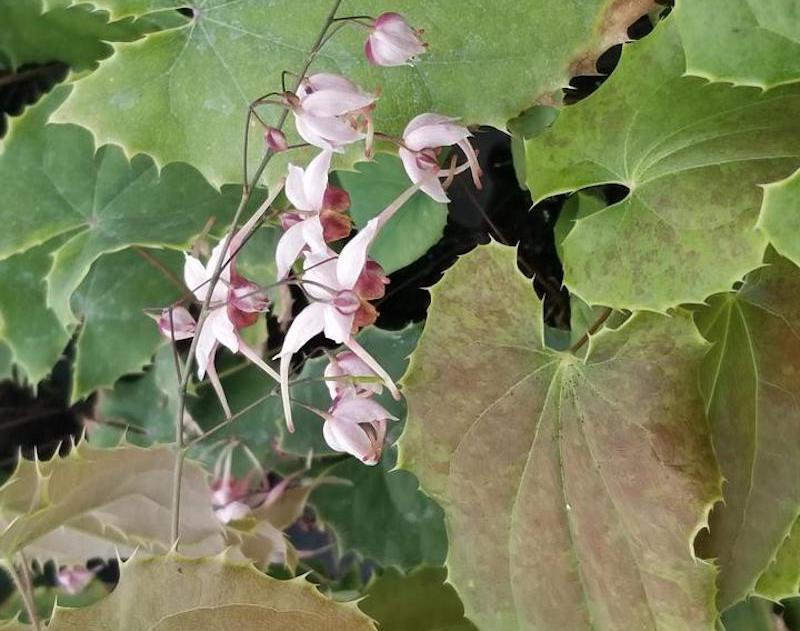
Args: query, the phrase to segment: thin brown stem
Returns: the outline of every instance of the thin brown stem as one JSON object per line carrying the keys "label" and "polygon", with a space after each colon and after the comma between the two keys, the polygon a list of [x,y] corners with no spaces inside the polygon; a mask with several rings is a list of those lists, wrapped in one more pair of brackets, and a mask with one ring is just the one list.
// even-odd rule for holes
{"label": "thin brown stem", "polygon": [[180,291],[188,297],[183,281],[171,270],[144,248],[137,246],[133,246],[132,249],[142,258],[161,273],[167,280],[180,289]]}
{"label": "thin brown stem", "polygon": [[[177,549],[180,527],[180,505],[182,474],[185,458],[183,422],[188,384],[190,379],[196,350],[202,329],[208,315],[211,298],[224,266],[230,263],[231,257],[220,256],[212,275],[208,290],[199,315],[195,333],[182,372],[182,376],[179,387],[179,402],[176,417],[175,440],[175,461],[173,471],[173,483],[171,525],[171,540]],[[259,181],[273,155],[271,150],[267,149],[248,186],[243,191],[242,197],[233,218],[231,228],[226,235],[222,251],[227,253],[241,217],[251,197],[252,191]],[[297,90],[324,43],[342,0],[334,0],[332,6],[299,74],[294,91]],[[288,110],[283,110],[275,129],[282,130],[288,116]],[[250,234],[255,231],[255,226],[251,229]],[[243,241],[250,237],[245,234]]]}
{"label": "thin brown stem", "polygon": [[576,344],[570,348],[570,352],[574,353],[576,352],[589,341],[590,337],[596,333],[602,326],[612,313],[613,309],[606,307],[601,314]]}

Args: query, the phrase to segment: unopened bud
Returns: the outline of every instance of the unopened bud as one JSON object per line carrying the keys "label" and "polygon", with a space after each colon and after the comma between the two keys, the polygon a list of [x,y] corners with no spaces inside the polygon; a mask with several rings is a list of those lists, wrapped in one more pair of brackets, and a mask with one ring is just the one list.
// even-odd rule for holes
{"label": "unopened bud", "polygon": [[264,137],[266,145],[270,150],[276,153],[284,151],[288,149],[288,142],[283,132],[276,128],[270,127],[265,130]]}

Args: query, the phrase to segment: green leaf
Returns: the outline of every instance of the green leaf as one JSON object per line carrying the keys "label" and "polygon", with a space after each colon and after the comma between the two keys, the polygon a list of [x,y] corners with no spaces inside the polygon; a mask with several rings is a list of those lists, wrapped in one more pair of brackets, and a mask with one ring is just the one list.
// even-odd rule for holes
{"label": "green leaf", "polygon": [[[370,257],[376,260],[388,274],[413,262],[425,254],[442,236],[447,219],[447,206],[432,199],[422,192],[417,192],[383,228],[370,249]],[[352,204],[350,213],[357,228],[362,228],[371,219],[377,215],[411,185],[399,158],[386,154],[378,154],[372,162],[359,163],[355,172],[339,171],[336,176],[350,195]]]}
{"label": "green leaf", "polygon": [[351,457],[331,468],[325,473],[335,478],[349,481],[353,485],[334,485],[322,486],[313,493],[311,501],[322,521],[329,525],[337,533],[337,545],[342,553],[353,550],[383,566],[392,565],[407,569],[423,564],[440,565],[444,563],[447,551],[447,541],[442,510],[434,501],[420,491],[417,479],[410,472],[393,470],[396,458],[395,449],[390,449],[377,466],[369,467]]}
{"label": "green leaf", "polygon": [[451,585],[446,583],[447,573],[446,568],[430,567],[421,567],[405,575],[394,568],[387,568],[381,576],[371,582],[367,590],[365,598],[359,602],[359,607],[379,624],[382,631],[477,631],[476,627],[464,617],[464,608],[457,594]]}
{"label": "green leaf", "polygon": [[122,565],[119,584],[111,595],[93,606],[82,609],[57,608],[53,618],[47,627],[49,631],[75,631],[86,629],[97,631],[190,631],[198,629],[236,629],[240,631],[259,631],[266,628],[293,631],[323,627],[332,631],[367,631],[375,629],[369,620],[354,604],[337,603],[320,594],[313,585],[302,578],[284,581],[271,578],[255,570],[252,566],[230,562],[221,558],[191,559],[172,554],[165,557],[136,557]]}
{"label": "green leaf", "polygon": [[785,180],[767,185],[765,189],[763,204],[758,223],[758,227],[769,240],[773,247],[783,256],[800,266],[800,213],[796,212],[800,204],[800,169],[791,176]]}
{"label": "green leaf", "polygon": [[779,88],[766,94],[755,88],[735,88],[685,76],[684,54],[674,23],[670,18],[645,39],[625,47],[619,67],[594,95],[565,109],[551,129],[527,142],[528,183],[537,200],[555,194],[606,183],[624,184],[631,191],[624,200],[577,222],[563,243],[565,284],[588,304],[604,304],[617,308],[663,311],[682,303],[700,302],[713,293],[725,291],[761,263],[766,241],[754,228],[762,198],[761,184],[784,178],[800,165],[800,86]]}
{"label": "green leaf", "polygon": [[751,598],[737,604],[723,613],[721,621],[724,631],[780,631],[786,627],[779,624],[779,618],[772,613],[772,602],[756,598]]}
{"label": "green leaf", "polygon": [[778,550],[773,561],[758,581],[756,588],[756,593],[771,600],[780,600],[800,594],[800,518],[794,524],[791,531]]}
{"label": "green leaf", "polygon": [[[41,560],[53,559],[62,564],[82,563],[92,557],[113,558],[118,554],[128,555],[136,548],[160,552],[171,547],[170,524],[174,451],[166,447],[145,449],[128,446],[100,450],[83,442],[64,457],[56,456],[48,461],[20,460],[15,472],[0,490],[0,556],[10,558],[23,547],[29,557]],[[189,461],[184,468],[181,503],[181,543],[186,553],[213,554],[223,550],[221,527],[212,510],[210,490],[201,469]]]}
{"label": "green leaf", "polygon": [[800,270],[784,259],[771,254],[767,258],[768,266],[751,274],[739,293],[714,296],[696,318],[700,331],[714,346],[705,361],[701,375],[701,388],[705,397],[714,446],[724,479],[724,503],[715,507],[710,516],[710,536],[701,549],[704,554],[715,559],[720,568],[718,602],[723,609],[752,593],[759,577],[771,562],[800,513],[800,406],[797,398],[800,392],[796,375],[800,374]]}
{"label": "green leaf", "polygon": [[[83,322],[76,343],[76,354],[73,370],[72,401],[81,399],[100,386],[110,386],[122,375],[140,371],[148,364],[158,347],[165,342],[152,319],[142,310],[172,303],[184,293],[158,269],[149,263],[136,251],[129,249],[103,257],[95,263],[72,299],[72,309]],[[174,274],[181,270],[182,258],[178,253],[150,251],[149,256]]]}
{"label": "green leaf", "polygon": [[130,161],[117,146],[103,146],[95,153],[91,135],[87,130],[74,126],[46,125],[49,116],[68,94],[70,88],[59,88],[30,110],[13,125],[0,159],[0,186],[6,193],[6,202],[0,209],[0,218],[7,227],[0,239],[0,256],[9,256],[59,235],[69,233],[69,238],[53,252],[52,267],[47,277],[49,305],[66,326],[76,322],[69,308],[70,297],[88,272],[93,262],[103,254],[118,251],[132,245],[183,249],[199,234],[210,217],[223,217],[224,224],[239,202],[235,189],[222,196],[207,184],[199,173],[187,165],[177,164],[168,165],[160,171],[148,156],[138,154]]}
{"label": "green leaf", "polygon": [[417,474],[423,486],[444,508],[449,539],[448,568],[470,618],[485,629],[709,629],[714,622],[714,568],[692,556],[691,542],[718,494],[720,481],[708,438],[694,371],[707,347],[687,316],[635,315],[616,330],[605,329],[592,338],[586,359],[545,349],[543,342],[542,305],[516,266],[516,250],[491,243],[461,258],[434,289],[427,324],[404,381],[410,416],[400,443],[400,463]]}
{"label": "green leaf", "polygon": [[[149,153],[160,165],[179,160],[193,164],[214,184],[241,181],[242,132],[248,103],[264,93],[279,89],[282,70],[299,70],[332,4],[329,0],[266,3],[261,0],[208,0],[196,13],[194,19],[183,27],[156,33],[133,45],[117,45],[117,53],[90,76],[80,81],[58,115],[58,121],[79,123],[92,129],[100,143],[112,142],[125,147],[127,154]],[[401,12],[416,26],[424,29],[430,49],[415,67],[380,68],[369,65],[362,54],[365,32],[356,28],[342,30],[326,47],[314,69],[345,73],[369,91],[381,87],[382,95],[375,113],[378,130],[397,135],[414,115],[430,110],[462,118],[466,124],[482,123],[502,128],[506,121],[538,100],[556,100],[571,75],[592,67],[600,53],[626,37],[626,28],[653,5],[652,0],[590,0],[566,4],[561,0],[543,0],[534,4],[505,0],[492,4],[491,20],[482,10],[464,10],[424,0],[402,0],[389,4],[372,0],[365,2],[344,2],[339,15],[376,14],[389,10]],[[184,6],[184,0],[93,0],[96,6],[109,9],[114,17]],[[252,159],[255,163],[263,146],[260,126],[252,126]],[[285,170],[286,161],[298,157],[282,155],[269,167],[274,174]],[[278,120],[278,108],[264,109],[264,117],[272,125]]]}
{"label": "green leaf", "polygon": [[680,2],[674,12],[686,52],[687,72],[711,81],[721,81],[759,87],[765,90],[782,84],[800,81],[800,14],[795,0],[704,0],[700,2]]}
{"label": "green leaf", "polygon": [[[109,594],[109,589],[102,581],[95,579],[78,594],[69,594],[59,589],[48,586],[34,587],[33,596],[37,612],[41,619],[48,619],[51,615],[57,601],[61,606],[70,607],[83,607],[93,604]],[[0,607],[0,619],[10,619],[19,616],[27,621],[27,614],[24,609],[24,604],[19,592],[15,592]],[[27,631],[32,631],[32,627],[22,626]],[[0,622],[0,630],[6,629]]]}
{"label": "green leaf", "polygon": [[59,7],[45,12],[41,0],[0,0],[0,22],[5,26],[0,32],[0,58],[5,58],[11,70],[28,63],[62,62],[79,71],[95,67],[98,61],[112,55],[114,49],[106,42],[130,42],[141,38],[144,34],[158,29],[157,23],[149,19],[135,20],[127,19],[109,24],[107,13],[93,11],[89,6]]}
{"label": "green leaf", "polygon": [[61,355],[70,338],[69,334],[55,314],[46,304],[46,287],[44,279],[51,265],[51,252],[63,240],[55,240],[0,261],[0,336],[10,351],[13,363],[17,365],[31,383],[36,384],[46,376]]}

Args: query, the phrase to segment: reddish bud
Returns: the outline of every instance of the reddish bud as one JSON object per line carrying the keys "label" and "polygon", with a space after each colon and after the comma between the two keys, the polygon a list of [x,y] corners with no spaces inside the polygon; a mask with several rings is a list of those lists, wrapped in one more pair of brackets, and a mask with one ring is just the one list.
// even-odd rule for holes
{"label": "reddish bud", "polygon": [[352,228],[352,222],[349,215],[329,209],[325,209],[320,212],[320,220],[323,227],[323,237],[326,242],[333,242],[349,236]]}
{"label": "reddish bud", "polygon": [[275,153],[284,151],[288,149],[288,142],[283,132],[276,128],[269,127],[265,130],[264,137],[266,146]]}
{"label": "reddish bud", "polygon": [[368,260],[364,268],[355,285],[354,290],[362,300],[376,300],[384,297],[385,293],[385,286],[389,284],[390,280],[386,275],[382,267],[376,262],[372,260]]}
{"label": "reddish bud", "polygon": [[324,194],[322,208],[338,212],[346,212],[351,207],[351,200],[349,194],[343,189],[329,184],[326,189]]}

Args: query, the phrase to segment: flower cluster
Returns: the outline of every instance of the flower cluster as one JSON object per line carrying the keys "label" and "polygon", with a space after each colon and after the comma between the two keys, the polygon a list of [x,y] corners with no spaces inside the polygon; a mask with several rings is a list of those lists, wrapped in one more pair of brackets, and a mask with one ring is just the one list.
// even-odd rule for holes
{"label": "flower cluster", "polygon": [[[249,325],[270,306],[263,291],[236,271],[236,254],[263,216],[265,206],[231,239],[220,281],[209,288],[223,245],[216,246],[206,266],[187,254],[184,280],[198,302],[211,298],[204,322],[198,322],[180,305],[162,313],[158,327],[174,341],[200,335],[195,345],[199,379],[207,374],[228,417],[231,413],[214,366],[214,356],[220,345],[245,356],[279,382],[287,430],[294,431],[289,376],[293,356],[312,338],[320,334],[347,349],[332,358],[326,372],[332,403],[328,410],[314,410],[323,420],[323,436],[332,449],[351,454],[367,464],[376,464],[380,459],[388,421],[395,418],[372,398],[385,387],[396,400],[401,396],[391,377],[355,338],[360,329],[375,322],[379,313],[372,302],[383,297],[389,280],[380,265],[368,257],[369,249],[385,223],[419,190],[439,202],[449,202],[445,189],[455,174],[469,169],[478,188],[481,175],[476,153],[469,142],[470,131],[453,118],[433,113],[420,114],[408,123],[401,138],[376,133],[373,120],[379,93],[366,91],[345,77],[330,73],[316,73],[301,77],[294,91],[283,91],[279,103],[291,113],[297,135],[320,152],[304,167],[289,163],[284,192],[291,207],[279,217],[284,232],[276,248],[277,284],[298,284],[309,301],[292,321],[276,359],[280,361],[277,374],[239,335],[240,329]],[[371,157],[376,136],[396,145],[411,186],[379,213],[342,246],[337,243],[351,237],[350,198],[347,192],[329,183],[332,159],[348,145],[363,141],[365,160]],[[387,66],[405,65],[427,49],[420,34],[397,13],[386,13],[367,23],[351,18],[369,30],[364,52],[372,64]],[[264,136],[267,148],[274,152],[291,150],[282,130],[266,126]],[[443,149],[457,146],[466,157],[462,165],[444,164]],[[247,507],[227,500],[224,517],[233,519]],[[223,480],[218,491],[230,500],[238,491]]]}

